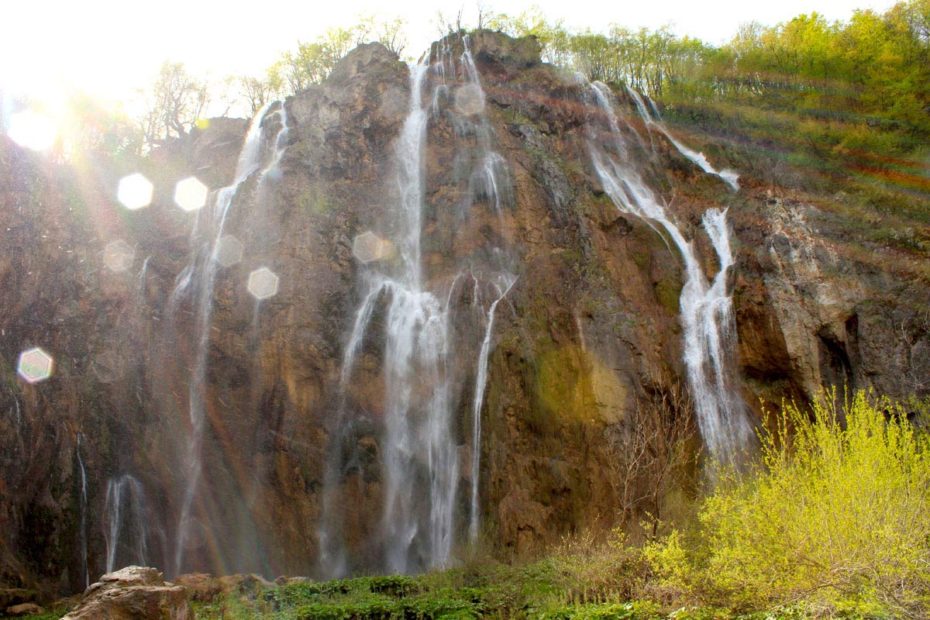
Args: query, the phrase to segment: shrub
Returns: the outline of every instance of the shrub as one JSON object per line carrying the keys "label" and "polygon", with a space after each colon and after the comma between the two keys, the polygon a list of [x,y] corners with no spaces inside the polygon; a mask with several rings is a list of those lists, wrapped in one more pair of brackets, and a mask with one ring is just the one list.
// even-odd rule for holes
{"label": "shrub", "polygon": [[810,417],[794,406],[785,407],[776,431],[762,434],[762,463],[757,471],[743,476],[724,475],[701,508],[698,529],[689,536],[676,535],[646,549],[646,557],[668,585],[684,589],[710,600],[745,609],[760,609],[776,603],[803,602],[813,608],[873,617],[885,615],[925,617],[930,610],[930,448],[927,437],[915,431],[899,408],[884,399],[871,399],[861,391],[851,401],[841,417],[828,397],[814,407]]}

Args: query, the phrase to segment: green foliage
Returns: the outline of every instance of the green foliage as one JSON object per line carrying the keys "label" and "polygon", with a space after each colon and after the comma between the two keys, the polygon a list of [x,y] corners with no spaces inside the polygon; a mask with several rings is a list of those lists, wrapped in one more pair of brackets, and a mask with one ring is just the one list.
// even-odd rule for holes
{"label": "green foliage", "polygon": [[354,26],[331,28],[312,42],[298,42],[296,49],[285,52],[268,70],[266,83],[271,91],[283,96],[295,94],[323,81],[330,73],[337,63],[354,47],[368,41],[377,41],[399,56],[405,48],[404,22],[399,18],[383,21],[376,21],[370,17],[362,17]]}
{"label": "green foliage", "polygon": [[647,604],[627,603],[607,603],[604,604],[570,605],[559,609],[542,613],[537,617],[541,620],[633,620],[659,617],[655,606]]}
{"label": "green foliage", "polygon": [[607,35],[591,32],[571,33],[559,22],[549,23],[537,8],[513,17],[503,14],[493,16],[489,21],[489,27],[505,32],[513,36],[535,36],[542,46],[543,59],[551,63],[570,66],[586,75],[591,80],[627,84],[655,97],[660,96],[669,88],[693,78],[712,49],[695,38],[675,36],[666,26],[655,31],[644,28],[633,30],[612,25]]}
{"label": "green foliage", "polygon": [[744,170],[755,161],[760,179],[785,185],[878,183],[904,198],[915,198],[923,215],[930,216],[930,179],[927,174],[926,149],[930,135],[930,0],[905,0],[881,14],[871,11],[858,11],[846,22],[831,22],[815,12],[769,27],[754,23],[743,25],[729,43],[716,47],[688,37],[680,37],[665,28],[631,30],[617,26],[608,27],[606,33],[568,31],[560,22],[551,23],[537,9],[514,16],[495,15],[487,23],[514,36],[535,36],[543,46],[543,59],[582,72],[589,79],[630,86],[661,102],[669,120],[748,145],[756,150]]}
{"label": "green foliage", "polygon": [[854,397],[843,415],[828,404],[815,405],[810,417],[794,406],[786,406],[775,431],[762,435],[762,469],[747,476],[724,474],[700,511],[700,526],[689,536],[678,533],[646,548],[645,556],[670,589],[754,610],[778,603],[803,600],[807,605],[865,617],[924,616],[930,609],[930,441],[910,426],[903,411],[888,401],[860,392]]}

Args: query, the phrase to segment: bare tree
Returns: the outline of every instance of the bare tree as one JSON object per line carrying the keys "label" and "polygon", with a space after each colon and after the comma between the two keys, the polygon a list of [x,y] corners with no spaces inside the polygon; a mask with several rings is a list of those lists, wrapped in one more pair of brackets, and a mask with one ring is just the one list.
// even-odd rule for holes
{"label": "bare tree", "polygon": [[200,117],[208,101],[208,93],[206,83],[196,79],[187,72],[182,63],[164,62],[158,76],[147,98],[147,109],[142,120],[142,127],[145,143],[150,148],[171,139],[187,135]]}
{"label": "bare tree", "polygon": [[384,45],[387,49],[396,54],[400,57],[407,44],[406,35],[404,31],[405,24],[403,20],[399,18],[395,18],[394,20],[386,21],[379,23],[376,32],[378,42]]}
{"label": "bare tree", "polygon": [[440,37],[444,37],[448,35],[463,31],[463,8],[460,7],[455,16],[454,21],[446,16],[440,9],[437,13],[434,19],[439,33]]}
{"label": "bare tree", "polygon": [[237,79],[239,88],[239,96],[246,101],[250,110],[252,116],[275,96],[271,84],[268,80],[247,76],[242,76]]}
{"label": "bare tree", "polygon": [[682,483],[688,472],[694,468],[698,456],[691,445],[696,437],[692,419],[692,404],[689,397],[679,385],[671,391],[652,395],[639,402],[631,417],[623,423],[609,428],[606,432],[612,456],[612,476],[619,494],[624,523],[630,523],[635,517],[645,517],[651,528],[651,535],[656,535],[663,515],[663,502],[670,490]]}

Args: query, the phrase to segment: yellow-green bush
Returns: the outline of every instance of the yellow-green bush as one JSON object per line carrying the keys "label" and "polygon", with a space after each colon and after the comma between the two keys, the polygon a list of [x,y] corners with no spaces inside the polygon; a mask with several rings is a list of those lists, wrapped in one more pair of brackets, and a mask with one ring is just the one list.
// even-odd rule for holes
{"label": "yellow-green bush", "polygon": [[762,435],[762,462],[758,470],[744,476],[724,475],[702,506],[697,530],[687,535],[678,534],[646,549],[646,557],[668,585],[708,600],[748,610],[799,601],[818,609],[879,617],[883,615],[926,617],[930,610],[930,445],[926,436],[915,431],[895,404],[859,392],[848,406],[843,420],[829,403],[815,406],[810,416],[793,406],[786,407],[776,431]]}

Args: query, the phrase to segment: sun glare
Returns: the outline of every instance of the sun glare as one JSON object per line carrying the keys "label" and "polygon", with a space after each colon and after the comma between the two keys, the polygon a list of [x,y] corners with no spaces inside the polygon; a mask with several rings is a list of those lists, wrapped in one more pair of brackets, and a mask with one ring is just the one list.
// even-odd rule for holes
{"label": "sun glare", "polygon": [[30,110],[25,110],[14,114],[9,117],[7,133],[10,138],[22,147],[37,151],[45,151],[53,146],[58,135],[58,129],[55,122],[47,115]]}

